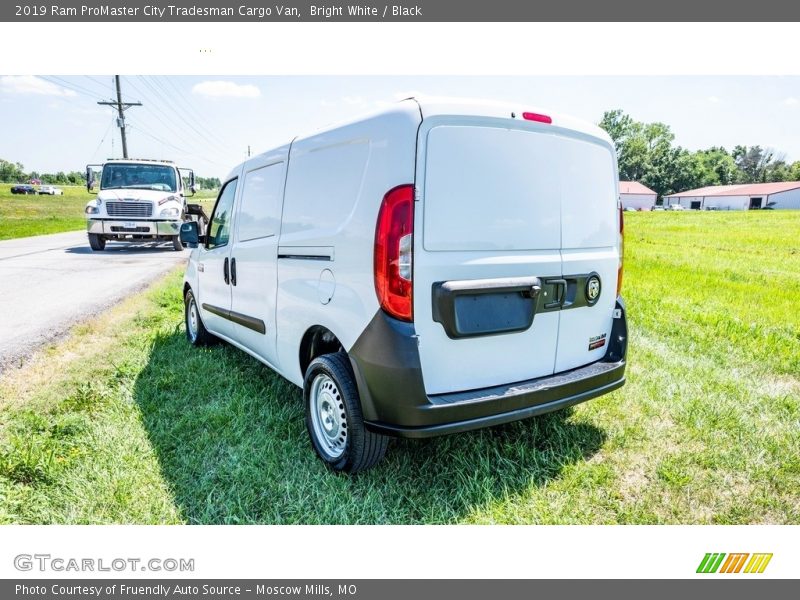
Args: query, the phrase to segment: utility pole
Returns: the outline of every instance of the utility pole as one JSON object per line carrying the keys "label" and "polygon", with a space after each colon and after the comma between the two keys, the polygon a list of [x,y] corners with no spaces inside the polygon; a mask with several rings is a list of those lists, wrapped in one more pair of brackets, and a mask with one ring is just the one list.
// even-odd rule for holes
{"label": "utility pole", "polygon": [[251,155],[251,148],[248,144],[247,153],[248,159]]}
{"label": "utility pole", "polygon": [[125,123],[123,111],[132,106],[141,106],[142,102],[133,102],[123,103],[122,100],[120,85],[120,75],[115,76],[117,98],[116,102],[112,101],[101,101],[97,103],[100,105],[105,105],[117,107],[118,115],[117,124],[121,131],[121,135],[123,154],[123,158],[128,158]]}

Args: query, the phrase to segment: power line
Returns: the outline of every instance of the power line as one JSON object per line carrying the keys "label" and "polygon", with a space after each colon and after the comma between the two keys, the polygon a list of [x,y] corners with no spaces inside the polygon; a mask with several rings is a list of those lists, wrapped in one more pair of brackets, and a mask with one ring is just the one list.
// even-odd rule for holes
{"label": "power line", "polygon": [[[205,141],[210,144],[215,145],[220,143],[225,144],[220,140],[214,140],[209,137],[209,134],[198,129],[184,114],[186,112],[176,107],[169,98],[170,94],[166,89],[166,87],[155,77],[150,77],[154,86],[155,86],[163,92],[163,96],[159,94],[173,112],[182,121]],[[176,104],[179,97],[174,97]]]}
{"label": "power line", "polygon": [[206,129],[211,136],[217,140],[217,142],[230,149],[227,144],[209,125],[206,118],[200,114],[193,103],[186,100],[183,93],[169,76],[163,79],[175,93],[175,97],[182,102],[188,112],[193,114],[193,118],[195,118],[200,122],[204,122]]}
{"label": "power line", "polygon": [[65,88],[82,95],[86,95],[94,99],[102,98],[102,96],[91,90],[74,82],[70,82],[56,76],[41,76],[42,79],[60,87]]}
{"label": "power line", "polygon": [[219,167],[227,168],[227,166],[212,160],[206,157],[195,154],[189,151],[159,137],[149,132],[140,125],[130,125],[131,128],[160,143],[170,147],[177,151],[199,160],[215,165]]}
{"label": "power line", "polygon": [[[178,139],[191,146],[193,142],[185,137],[183,132],[176,130],[173,125],[162,119],[158,112],[147,110],[148,113],[161,123],[162,126]],[[141,94],[141,90],[128,78],[125,80]],[[150,98],[150,103],[153,104],[151,96]],[[146,95],[142,94],[143,98]]]}
{"label": "power line", "polygon": [[97,153],[100,149],[106,138],[116,118],[112,117],[109,122],[108,126],[99,143],[97,147],[91,156],[92,156],[91,160],[95,160],[94,159]]}
{"label": "power line", "polygon": [[[148,86],[159,99],[163,101],[163,104],[195,133],[205,143],[213,145],[218,143],[211,139],[206,134],[200,131],[192,122],[187,119],[181,111],[174,106],[172,101],[168,98],[168,94],[158,81],[153,79],[152,84],[146,77],[141,76],[143,83]],[[156,84],[165,93],[163,94],[157,89]]]}
{"label": "power line", "polygon": [[114,88],[109,85],[94,77],[90,76],[87,75],[86,78],[94,82],[104,88],[104,90],[107,90],[113,93],[114,93]]}

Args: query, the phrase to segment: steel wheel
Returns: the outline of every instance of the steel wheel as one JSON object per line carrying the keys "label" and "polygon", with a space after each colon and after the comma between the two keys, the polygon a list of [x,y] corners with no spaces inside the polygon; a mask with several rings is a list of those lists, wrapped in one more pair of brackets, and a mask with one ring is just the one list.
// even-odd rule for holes
{"label": "steel wheel", "polygon": [[197,307],[196,303],[192,297],[187,308],[187,329],[190,339],[193,343],[197,340],[198,330],[198,323],[199,319],[197,311]]}
{"label": "steel wheel", "polygon": [[313,431],[321,450],[331,459],[338,459],[344,452],[347,441],[347,418],[342,395],[333,379],[326,374],[321,373],[313,380],[310,391],[310,403]]}

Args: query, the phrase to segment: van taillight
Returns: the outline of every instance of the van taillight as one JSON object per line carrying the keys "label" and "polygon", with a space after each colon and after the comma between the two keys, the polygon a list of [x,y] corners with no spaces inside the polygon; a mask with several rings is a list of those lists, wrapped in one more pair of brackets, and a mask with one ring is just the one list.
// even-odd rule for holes
{"label": "van taillight", "polygon": [[623,257],[624,253],[624,221],[623,214],[624,214],[621,202],[619,200],[618,205],[619,235],[619,256],[618,271],[617,288],[616,292],[618,297],[620,295],[623,277],[623,271],[624,261]]}
{"label": "van taillight", "polygon": [[374,251],[374,272],[375,288],[381,308],[393,317],[406,321],[413,321],[412,303],[414,190],[413,185],[402,185],[391,190],[384,196],[379,213],[376,228]]}

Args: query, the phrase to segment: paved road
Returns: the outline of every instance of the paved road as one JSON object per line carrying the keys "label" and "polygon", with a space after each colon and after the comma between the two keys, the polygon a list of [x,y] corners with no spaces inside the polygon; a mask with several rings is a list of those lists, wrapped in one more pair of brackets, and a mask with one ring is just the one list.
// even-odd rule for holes
{"label": "paved road", "polygon": [[122,244],[109,242],[104,252],[91,252],[86,233],[81,231],[0,241],[0,372],[10,365],[18,362],[40,346],[61,336],[74,324],[106,309],[127,296],[137,292],[152,280],[188,258],[188,250],[176,253],[169,244]]}

